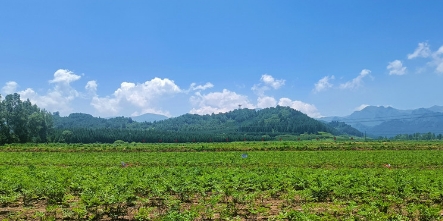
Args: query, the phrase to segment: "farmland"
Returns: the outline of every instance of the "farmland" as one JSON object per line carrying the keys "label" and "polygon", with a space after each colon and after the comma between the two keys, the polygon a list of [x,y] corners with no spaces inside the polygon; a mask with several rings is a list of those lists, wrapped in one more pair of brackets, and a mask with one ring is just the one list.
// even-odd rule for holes
{"label": "farmland", "polygon": [[133,143],[95,144],[17,144],[0,146],[0,218],[12,220],[216,220],[413,220],[440,220],[443,205],[443,143],[435,141],[381,142],[315,140],[309,141],[241,142],[209,143],[161,143],[153,144]]}

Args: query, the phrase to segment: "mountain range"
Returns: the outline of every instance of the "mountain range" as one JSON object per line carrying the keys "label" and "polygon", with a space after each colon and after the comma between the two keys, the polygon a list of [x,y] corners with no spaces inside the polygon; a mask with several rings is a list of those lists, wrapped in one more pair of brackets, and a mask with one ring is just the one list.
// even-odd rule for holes
{"label": "mountain range", "polygon": [[381,136],[386,137],[392,137],[399,134],[430,133],[440,134],[443,133],[443,106],[433,106],[429,108],[421,108],[409,110],[402,110],[391,107],[377,106],[368,106],[361,110],[353,112],[351,115],[343,117],[325,117],[318,119],[326,122],[335,121],[344,122],[361,131],[366,132],[368,136],[377,137]]}

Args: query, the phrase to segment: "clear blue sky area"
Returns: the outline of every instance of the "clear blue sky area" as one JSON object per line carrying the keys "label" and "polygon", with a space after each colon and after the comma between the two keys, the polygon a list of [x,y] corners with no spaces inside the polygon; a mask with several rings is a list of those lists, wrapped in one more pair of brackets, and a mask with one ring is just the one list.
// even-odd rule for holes
{"label": "clear blue sky area", "polygon": [[410,109],[443,104],[443,1],[381,1],[375,0],[355,1],[177,1],[13,1],[0,0],[0,95],[18,93],[24,98],[51,112],[59,111],[61,115],[79,112],[105,117],[116,116],[133,116],[149,113],[177,116],[187,113],[203,114],[224,112],[239,108],[264,108],[278,105],[291,107],[314,117],[347,115],[368,105],[380,105],[403,109]]}

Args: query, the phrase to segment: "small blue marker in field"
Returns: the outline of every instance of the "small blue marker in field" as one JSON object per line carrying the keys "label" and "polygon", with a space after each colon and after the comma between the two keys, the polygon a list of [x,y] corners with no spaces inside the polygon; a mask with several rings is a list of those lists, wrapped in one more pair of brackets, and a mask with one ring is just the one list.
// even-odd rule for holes
{"label": "small blue marker in field", "polygon": [[248,156],[249,155],[245,153],[240,156],[243,158],[247,158]]}

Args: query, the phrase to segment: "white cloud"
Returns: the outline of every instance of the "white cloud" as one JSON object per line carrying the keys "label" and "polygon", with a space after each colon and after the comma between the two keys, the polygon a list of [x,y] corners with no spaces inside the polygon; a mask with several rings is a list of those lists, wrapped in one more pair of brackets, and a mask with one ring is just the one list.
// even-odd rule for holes
{"label": "white cloud", "polygon": [[408,54],[408,59],[413,59],[418,57],[422,57],[425,58],[430,56],[431,54],[431,50],[430,52],[429,45],[425,42],[421,42],[423,43],[419,43],[417,48],[416,49],[412,54]]}
{"label": "white cloud", "polygon": [[63,89],[59,87],[55,86],[54,89],[50,89],[46,95],[41,95],[36,92],[32,89],[28,88],[25,90],[18,92],[23,99],[29,99],[33,103],[42,108],[46,109],[50,111],[59,111],[63,114],[69,114],[73,110],[70,104],[72,100],[78,96],[78,92],[71,88],[65,88]]}
{"label": "white cloud", "polygon": [[107,97],[99,98],[98,96],[94,96],[91,101],[91,105],[100,113],[104,114],[108,116],[114,116],[118,114],[121,109],[120,104],[119,106],[120,101],[119,99]]}
{"label": "white cloud", "polygon": [[154,100],[160,96],[173,94],[180,93],[181,90],[172,80],[166,79],[155,78],[142,84],[137,84],[129,82],[125,82],[121,83],[121,87],[114,92],[114,95],[116,98],[123,99],[136,106],[145,107],[150,104],[152,100]]}
{"label": "white cloud", "polygon": [[[97,93],[99,84],[93,80],[87,82],[84,86],[84,92],[79,92],[70,85],[82,77],[68,70],[60,69],[54,73],[53,79],[49,81],[52,88],[44,92],[30,88],[18,92],[23,99],[30,99],[31,102],[50,111],[59,111],[62,115],[66,115],[74,111],[73,101],[77,99],[91,99],[89,104],[102,116],[110,116],[127,115],[137,116],[146,113],[155,113],[170,116],[169,112],[162,109],[162,104],[178,94],[185,96],[191,90],[195,91],[195,94],[189,98],[192,108],[189,113],[204,114],[227,112],[236,109],[240,106],[251,109],[260,108],[274,107],[278,104],[284,106],[288,106],[301,111],[311,116],[320,116],[315,106],[298,101],[293,101],[287,98],[283,98],[279,100],[273,97],[262,94],[257,97],[256,103],[251,103],[248,96],[244,95],[225,89],[220,92],[215,92],[202,94],[202,91],[215,86],[211,83],[207,83],[202,85],[191,84],[188,90],[183,90],[171,80],[166,78],[162,79],[158,78],[154,78],[143,83],[122,82],[120,86],[111,95],[105,96],[99,96]],[[284,85],[284,80],[275,80],[271,75],[263,75],[261,78],[261,83],[258,87],[270,89],[277,89]],[[16,92],[18,84],[12,81],[5,84],[1,91],[8,92]],[[84,96],[86,92],[90,96]]]}
{"label": "white cloud", "polygon": [[277,89],[284,85],[285,84],[285,80],[281,79],[282,80],[277,80],[272,77],[271,75],[266,74],[262,75],[260,81],[263,83],[256,84],[250,89],[256,93],[256,94],[260,96],[264,96],[264,92],[270,89],[269,87],[274,88],[272,89]]}
{"label": "white cloud", "polygon": [[330,76],[326,76],[322,78],[316,83],[315,82],[314,92],[320,92],[327,89],[332,87],[334,85],[329,82],[329,81],[335,79],[334,75]]}
{"label": "white cloud", "polygon": [[292,101],[291,99],[287,98],[280,98],[278,105],[283,106],[287,106],[306,114],[311,117],[315,118],[319,118],[322,117],[322,116],[314,105],[302,102],[303,101],[296,101],[298,100]]}
{"label": "white cloud", "polygon": [[190,98],[190,102],[195,107],[191,109],[190,113],[195,114],[201,114],[199,115],[207,114],[225,112],[231,111],[238,108],[238,105],[242,105],[242,108],[254,108],[254,105],[249,102],[247,96],[238,94],[234,92],[230,91],[224,88],[222,92],[213,92],[203,95],[198,92]]}
{"label": "white cloud", "polygon": [[354,109],[356,111],[360,111],[369,106],[371,105],[363,104],[359,106]]}
{"label": "white cloud", "polygon": [[[132,115],[138,115],[146,113],[154,113],[170,115],[167,111],[158,110],[158,106],[154,103],[170,95],[183,92],[172,80],[166,79],[155,78],[142,84],[136,84],[128,82],[123,82],[120,87],[111,96],[105,97],[100,97],[96,94],[98,86],[97,81],[88,81],[84,88],[92,97],[90,104],[100,113],[110,116],[114,116],[120,113],[120,111],[133,108],[136,111]],[[52,111],[59,111],[63,114],[69,114],[74,110],[71,106],[72,101],[81,96],[78,91],[71,87],[70,83],[80,79],[80,76],[66,70],[61,69],[54,72],[54,78],[48,82],[55,86],[44,94],[38,93],[31,88],[18,92],[23,99],[30,99],[31,102],[36,104],[40,107]],[[13,82],[8,82],[1,90],[8,92],[16,91],[17,83]],[[207,84],[202,86],[196,86],[200,89],[211,86]]]}
{"label": "white cloud", "polygon": [[88,81],[85,87],[85,89],[91,93],[95,94],[97,90],[98,85],[96,81],[92,80],[94,81]]}
{"label": "white cloud", "polygon": [[59,111],[63,114],[68,114],[74,109],[71,107],[71,103],[75,98],[79,97],[79,93],[75,89],[71,87],[70,83],[80,79],[81,77],[68,70],[60,69],[54,73],[54,78],[49,81],[54,87],[48,90],[47,93],[42,95],[38,93],[31,88],[28,88],[22,91],[17,92],[21,97],[23,99],[28,99],[34,104],[49,111]]}
{"label": "white cloud", "polygon": [[275,98],[274,97],[266,96],[261,96],[263,97],[258,97],[257,102],[257,108],[261,108],[274,107],[277,105],[277,102]]}
{"label": "white cloud", "polygon": [[100,97],[96,96],[92,99],[91,104],[98,112],[107,115],[114,115],[119,113],[124,104],[125,108],[130,107],[136,108],[138,110],[132,114],[142,114],[147,113],[148,110],[153,110],[153,113],[164,114],[165,112],[157,109],[160,105],[156,102],[158,102],[176,94],[184,92],[174,83],[174,81],[167,78],[161,79],[157,77],[142,84],[138,84],[130,82],[122,82],[119,88],[111,96],[105,97]]}
{"label": "white cloud", "polygon": [[436,66],[436,72],[439,73],[443,73],[443,58],[441,56],[443,53],[443,46],[441,46],[437,51],[432,54],[432,58],[433,58],[432,64]]}
{"label": "white cloud", "polygon": [[204,85],[197,85],[196,83],[192,83],[190,87],[190,89],[195,91],[196,90],[204,90],[214,87],[214,85],[212,83],[208,82]]}
{"label": "white cloud", "polygon": [[391,62],[390,61],[387,67],[387,68],[389,71],[389,75],[404,75],[406,72],[406,67],[403,67],[403,65],[401,61],[399,60],[395,60]]}
{"label": "white cloud", "polygon": [[221,108],[209,106],[204,106],[200,107],[191,109],[189,113],[194,114],[202,115],[215,113],[215,114],[228,112],[229,111],[233,110],[234,109]]}
{"label": "white cloud", "polygon": [[53,79],[48,82],[53,83],[66,83],[68,84],[75,81],[79,80],[82,77],[78,75],[77,75],[70,71],[65,69],[58,69],[54,74],[54,79]]}
{"label": "white cloud", "polygon": [[9,81],[9,83],[8,81],[2,89],[2,92],[6,95],[15,93],[18,86],[18,84],[17,83],[13,81]]}
{"label": "white cloud", "polygon": [[435,68],[435,72],[439,73],[443,73],[443,57],[441,56],[443,53],[443,46],[440,47],[437,51],[433,52],[431,51],[429,46],[426,42],[419,43],[419,45],[417,49],[412,54],[408,54],[408,59],[413,59],[419,57],[428,58],[432,60],[424,67],[417,68],[419,73],[423,72],[429,67]]}
{"label": "white cloud", "polygon": [[266,86],[262,86],[258,84],[259,85],[253,85],[253,87],[251,89],[253,92],[259,96],[265,96],[264,93],[267,89],[268,90],[270,89]]}
{"label": "white cloud", "polygon": [[265,74],[263,74],[260,80],[265,83],[265,84],[270,86],[275,89],[277,89],[279,88],[285,84],[285,80],[278,80],[274,79],[271,75]]}
{"label": "white cloud", "polygon": [[371,73],[371,71],[367,69],[365,69],[361,71],[361,73],[357,77],[352,80],[342,84],[340,86],[341,89],[352,89],[357,88],[361,86],[363,82],[363,78],[367,76]]}
{"label": "white cloud", "polygon": [[[299,101],[293,101],[288,98],[282,98],[278,101],[273,97],[265,95],[264,92],[272,88],[277,89],[284,85],[285,80],[275,80],[271,75],[263,74],[260,80],[262,82],[254,85],[251,89],[258,96],[256,105],[250,102],[247,96],[239,94],[225,89],[221,92],[214,92],[203,95],[199,92],[195,93],[195,95],[190,98],[190,102],[193,107],[190,111],[190,113],[204,115],[202,114],[221,113],[231,111],[238,108],[240,104],[242,108],[250,108],[248,109],[275,107],[277,104],[281,106],[288,106],[298,110],[312,117],[322,117],[314,105],[309,104]],[[333,79],[333,76],[328,79]]]}

